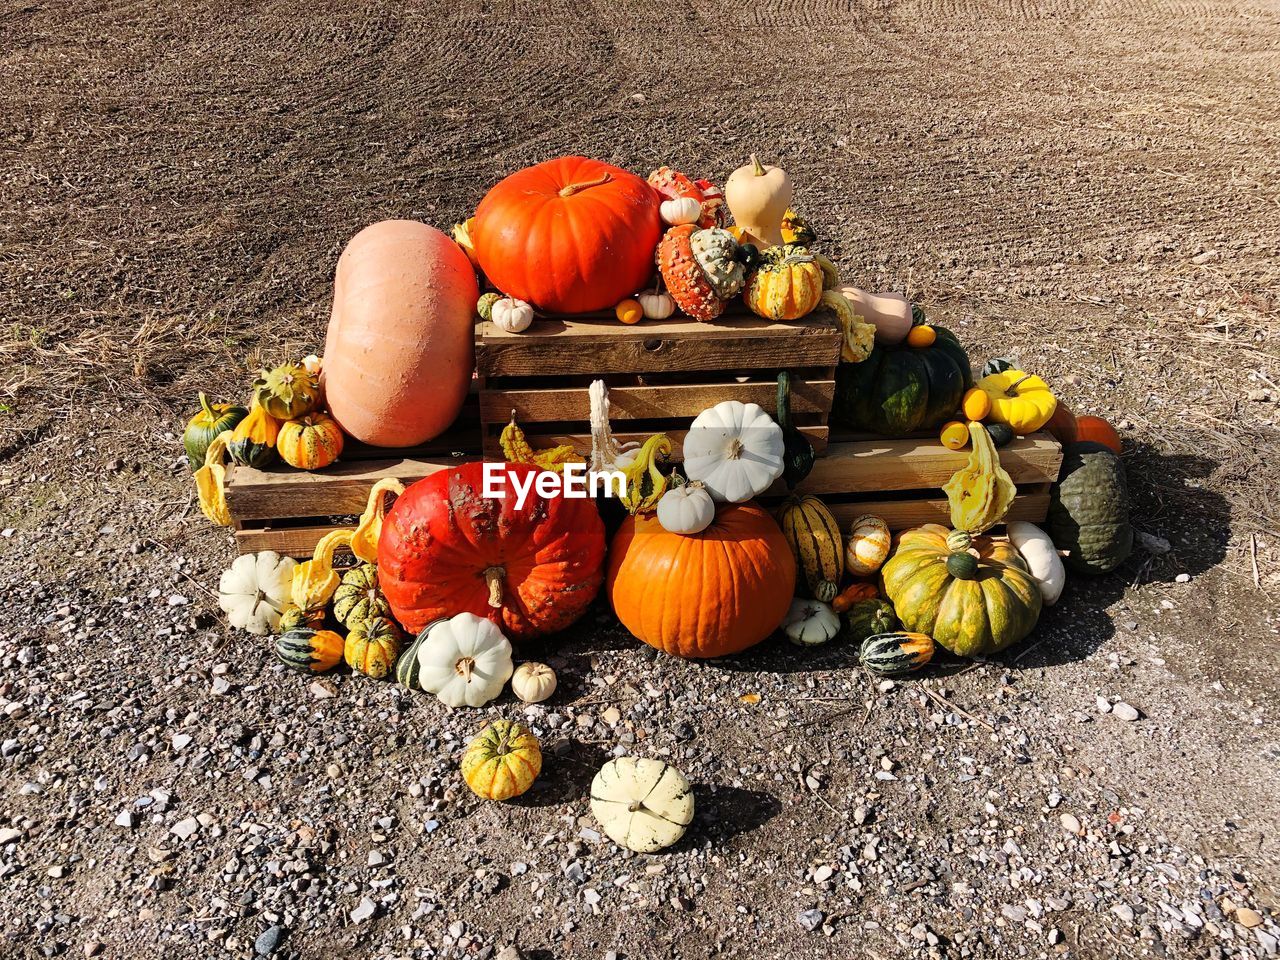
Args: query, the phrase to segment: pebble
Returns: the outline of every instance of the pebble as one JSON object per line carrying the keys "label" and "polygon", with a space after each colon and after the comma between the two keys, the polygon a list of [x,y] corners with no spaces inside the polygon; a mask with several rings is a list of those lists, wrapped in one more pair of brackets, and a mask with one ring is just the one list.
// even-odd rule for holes
{"label": "pebble", "polygon": [[1260,913],[1249,908],[1238,908],[1235,914],[1235,921],[1246,928],[1251,929],[1259,926],[1263,923],[1264,919]]}
{"label": "pebble", "polygon": [[335,698],[337,693],[335,685],[329,681],[315,680],[309,685],[308,690],[315,699],[330,699]]}
{"label": "pebble", "polygon": [[4,828],[0,830],[0,846],[6,845],[22,839],[24,835],[22,831],[14,828]]}
{"label": "pebble", "polygon": [[126,810],[119,813],[114,820],[115,825],[127,829],[131,829],[135,826],[133,812]]}
{"label": "pebble", "polygon": [[278,925],[272,925],[265,930],[255,939],[254,946],[255,953],[260,956],[270,956],[277,949],[284,935],[284,929]]}
{"label": "pebble", "polygon": [[1118,904],[1112,908],[1112,912],[1123,921],[1130,924],[1134,922],[1135,914],[1132,908],[1126,904]]}
{"label": "pebble", "polygon": [[1065,813],[1060,816],[1060,823],[1063,830],[1070,834],[1077,835],[1081,834],[1081,824],[1077,817],[1069,813]]}
{"label": "pebble", "polygon": [[372,918],[376,912],[376,905],[373,900],[368,897],[362,897],[359,903],[355,908],[351,910],[349,915],[352,922],[358,923],[362,923]]}
{"label": "pebble", "polygon": [[200,827],[199,821],[194,817],[188,817],[173,825],[170,832],[180,839],[185,841],[199,831]]}
{"label": "pebble", "polygon": [[814,881],[818,883],[822,883],[828,880],[833,875],[834,871],[832,867],[828,865],[823,865],[814,870],[812,877]]}
{"label": "pebble", "polygon": [[797,915],[797,921],[806,931],[813,932],[817,930],[823,923],[825,919],[825,913],[817,909],[810,909]]}
{"label": "pebble", "polygon": [[1029,912],[1024,907],[1010,904],[1004,904],[1001,909],[1001,913],[1004,918],[1016,923],[1020,923],[1026,920]]}
{"label": "pebble", "polygon": [[190,735],[184,734],[178,734],[173,737],[171,743],[175,751],[181,751],[191,743],[193,739]]}
{"label": "pebble", "polygon": [[1112,711],[1113,715],[1122,720],[1131,722],[1139,719],[1141,715],[1139,710],[1126,702],[1120,701],[1113,705]]}
{"label": "pebble", "polygon": [[1096,706],[1100,713],[1109,713],[1112,709],[1112,705],[1109,699],[1100,695],[1096,699]]}

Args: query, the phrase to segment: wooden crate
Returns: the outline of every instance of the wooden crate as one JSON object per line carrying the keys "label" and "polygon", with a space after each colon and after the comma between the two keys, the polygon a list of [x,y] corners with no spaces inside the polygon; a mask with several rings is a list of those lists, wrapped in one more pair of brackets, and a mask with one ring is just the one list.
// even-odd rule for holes
{"label": "wooden crate", "polygon": [[498,437],[514,413],[534,448],[570,444],[585,456],[590,450],[588,385],[596,378],[608,384],[612,427],[620,442],[641,441],[657,432],[668,433],[678,458],[688,426],[697,413],[718,402],[731,399],[757,403],[772,415],[776,407],[776,377],[784,369],[792,372],[792,409],[796,424],[821,455],[825,452],[841,339],[834,314],[823,309],[795,322],[768,322],[737,306],[738,311],[706,324],[681,316],[624,327],[610,314],[544,319],[524,334],[507,334],[486,322],[477,329],[476,354],[483,453],[490,458],[501,457]]}

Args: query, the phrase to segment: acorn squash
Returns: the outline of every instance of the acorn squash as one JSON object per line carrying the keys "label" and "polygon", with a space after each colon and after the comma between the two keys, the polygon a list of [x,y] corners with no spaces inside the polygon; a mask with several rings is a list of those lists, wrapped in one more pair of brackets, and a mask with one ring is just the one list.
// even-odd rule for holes
{"label": "acorn squash", "polygon": [[869,598],[857,602],[843,615],[845,631],[850,641],[859,645],[869,637],[893,632],[899,629],[900,622],[890,602],[877,598]]}
{"label": "acorn squash", "polygon": [[1046,529],[1056,545],[1067,552],[1063,562],[1071,571],[1095,575],[1108,573],[1125,561],[1131,552],[1134,538],[1129,518],[1129,498],[1123,463],[1111,450],[1099,443],[1084,441],[1072,445],[1066,449],[1058,482],[1052,487]]}

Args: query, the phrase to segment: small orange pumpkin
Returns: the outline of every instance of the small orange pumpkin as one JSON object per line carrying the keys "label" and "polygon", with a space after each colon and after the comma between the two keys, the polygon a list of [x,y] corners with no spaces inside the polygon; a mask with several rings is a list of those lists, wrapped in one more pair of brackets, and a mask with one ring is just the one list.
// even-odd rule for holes
{"label": "small orange pumpkin", "polygon": [[855,581],[838,594],[831,603],[832,610],[837,613],[847,612],[853,605],[863,600],[879,598],[879,590],[875,583],[860,581]]}
{"label": "small orange pumpkin", "polygon": [[1077,420],[1071,411],[1060,399],[1053,415],[1043,428],[1062,445],[1068,446],[1076,442],[1078,429]]}
{"label": "small orange pumpkin", "polygon": [[961,409],[967,419],[975,421],[982,421],[988,416],[991,410],[991,402],[989,397],[981,388],[973,387],[964,394]]}
{"label": "small orange pumpkin", "polygon": [[1092,441],[1107,447],[1118,455],[1124,451],[1121,439],[1117,431],[1106,419],[1095,416],[1083,416],[1076,419],[1076,441]]}
{"label": "small orange pumpkin", "polygon": [[926,325],[919,325],[911,328],[906,337],[906,342],[910,347],[919,348],[926,348],[932,346],[937,338],[937,334],[933,327]]}
{"label": "small orange pumpkin", "polygon": [[949,450],[960,451],[969,443],[969,433],[967,425],[961,420],[946,422],[940,433],[940,443]]}
{"label": "small orange pumpkin", "polygon": [[282,459],[291,466],[304,470],[322,469],[334,463],[341,454],[344,444],[344,435],[336,421],[325,413],[314,412],[301,418],[281,423],[277,441],[277,449]]}

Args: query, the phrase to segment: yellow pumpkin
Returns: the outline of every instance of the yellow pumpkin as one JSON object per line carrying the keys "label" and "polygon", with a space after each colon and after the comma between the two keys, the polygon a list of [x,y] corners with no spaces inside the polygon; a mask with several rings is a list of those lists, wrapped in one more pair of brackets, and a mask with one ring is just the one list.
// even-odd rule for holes
{"label": "yellow pumpkin", "polygon": [[804,248],[792,245],[784,245],[767,249],[762,253],[760,265],[748,280],[743,296],[750,309],[758,315],[770,320],[795,320],[813,311],[821,301],[824,287],[824,270],[818,259]]}
{"label": "yellow pumpkin", "polygon": [[329,466],[337,460],[343,450],[344,436],[340,427],[328,414],[315,412],[301,418],[287,421],[281,425],[277,442],[277,449],[282,459],[289,465],[302,470],[316,470]]}
{"label": "yellow pumpkin", "polygon": [[394,623],[386,618],[376,617],[360,623],[349,632],[344,645],[344,657],[349,667],[376,679],[381,679],[391,673],[399,655],[401,644],[401,633]]}
{"label": "yellow pumpkin", "polygon": [[1045,426],[1053,416],[1059,403],[1045,382],[1039,377],[1013,368],[983,377],[977,385],[990,399],[990,417],[993,421],[1006,424],[1019,434],[1024,435],[1031,434]]}
{"label": "yellow pumpkin", "polygon": [[526,727],[516,722],[500,720],[484,728],[468,746],[462,759],[461,768],[463,779],[474,793],[485,799],[501,801],[520,795],[527,791],[541,771],[542,757],[538,740]]}
{"label": "yellow pumpkin", "polygon": [[845,553],[846,568],[853,576],[869,576],[880,569],[887,557],[891,546],[891,536],[887,524],[882,518],[872,515],[863,515],[856,518],[852,523]]}

